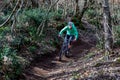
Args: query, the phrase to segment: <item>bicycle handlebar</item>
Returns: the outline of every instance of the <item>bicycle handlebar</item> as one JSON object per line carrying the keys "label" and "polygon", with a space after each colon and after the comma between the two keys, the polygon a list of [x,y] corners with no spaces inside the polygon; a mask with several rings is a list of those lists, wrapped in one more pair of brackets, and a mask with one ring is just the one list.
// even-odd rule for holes
{"label": "bicycle handlebar", "polygon": [[58,38],[64,40],[66,38],[62,36],[58,36]]}

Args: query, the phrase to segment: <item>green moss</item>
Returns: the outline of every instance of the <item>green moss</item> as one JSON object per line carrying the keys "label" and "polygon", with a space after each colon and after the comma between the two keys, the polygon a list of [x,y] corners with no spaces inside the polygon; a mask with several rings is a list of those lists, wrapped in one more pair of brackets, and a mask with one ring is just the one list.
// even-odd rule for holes
{"label": "green moss", "polygon": [[33,45],[28,48],[30,52],[36,52],[34,51],[38,48],[37,47]]}
{"label": "green moss", "polygon": [[4,32],[6,32],[10,30],[10,29],[11,28],[7,27],[2,26],[4,27],[0,27],[0,34]]}

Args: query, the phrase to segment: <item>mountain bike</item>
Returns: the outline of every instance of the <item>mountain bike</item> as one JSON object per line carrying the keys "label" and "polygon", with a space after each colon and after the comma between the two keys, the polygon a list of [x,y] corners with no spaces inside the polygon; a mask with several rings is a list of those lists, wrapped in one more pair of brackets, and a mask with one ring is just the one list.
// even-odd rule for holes
{"label": "mountain bike", "polygon": [[63,56],[69,57],[70,51],[68,48],[68,46],[70,42],[71,41],[65,38],[67,37],[63,38],[65,37],[61,37],[63,41],[63,43],[59,53],[59,60],[61,61]]}

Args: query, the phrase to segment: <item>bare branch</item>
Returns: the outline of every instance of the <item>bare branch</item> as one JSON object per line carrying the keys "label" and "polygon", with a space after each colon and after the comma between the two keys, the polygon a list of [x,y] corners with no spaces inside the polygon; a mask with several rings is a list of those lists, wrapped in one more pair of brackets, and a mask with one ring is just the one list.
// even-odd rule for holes
{"label": "bare branch", "polygon": [[6,5],[10,4],[10,1],[6,3],[2,3],[0,7],[1,7],[0,12],[6,7]]}
{"label": "bare branch", "polygon": [[11,28],[11,32],[12,34],[15,28],[15,25],[17,21],[17,18],[18,14],[22,8],[23,6],[24,1],[22,0],[21,1],[21,3],[19,8],[14,16],[14,20],[12,25]]}
{"label": "bare branch", "polygon": [[[46,14],[45,19],[41,23],[39,26],[37,30],[37,34],[39,34],[39,37],[42,34],[44,27],[46,26],[44,24],[48,18],[49,13],[51,10],[56,5],[59,0],[56,0],[56,2],[50,6],[50,8],[48,10]],[[42,26],[41,31],[40,31],[40,28]],[[40,33],[39,33],[40,32]]]}
{"label": "bare branch", "polygon": [[0,26],[1,27],[5,25],[11,18],[15,12],[17,8],[17,7],[19,4],[20,0],[18,0],[12,12],[5,22],[3,22]]}

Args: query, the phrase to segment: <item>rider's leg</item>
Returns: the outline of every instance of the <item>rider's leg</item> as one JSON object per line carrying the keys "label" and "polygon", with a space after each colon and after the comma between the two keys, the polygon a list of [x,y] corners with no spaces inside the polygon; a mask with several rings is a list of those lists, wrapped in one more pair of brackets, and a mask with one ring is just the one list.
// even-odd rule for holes
{"label": "rider's leg", "polygon": [[69,50],[72,46],[72,42],[75,38],[74,35],[71,35],[69,39],[69,43],[68,48]]}
{"label": "rider's leg", "polygon": [[[66,35],[66,44],[69,45],[69,43],[70,35]],[[67,45],[65,54],[66,58],[69,52],[67,51],[69,50],[69,46],[68,47]]]}
{"label": "rider's leg", "polygon": [[70,50],[72,46],[72,42],[75,38],[74,35],[71,35],[68,42],[69,42],[68,49],[68,54],[67,55],[68,57],[72,55],[71,53],[70,55]]}
{"label": "rider's leg", "polygon": [[71,36],[69,35],[67,35],[67,45],[69,45],[65,48],[67,48],[65,54],[66,57],[69,57],[69,52],[71,47],[70,46],[70,42]]}

